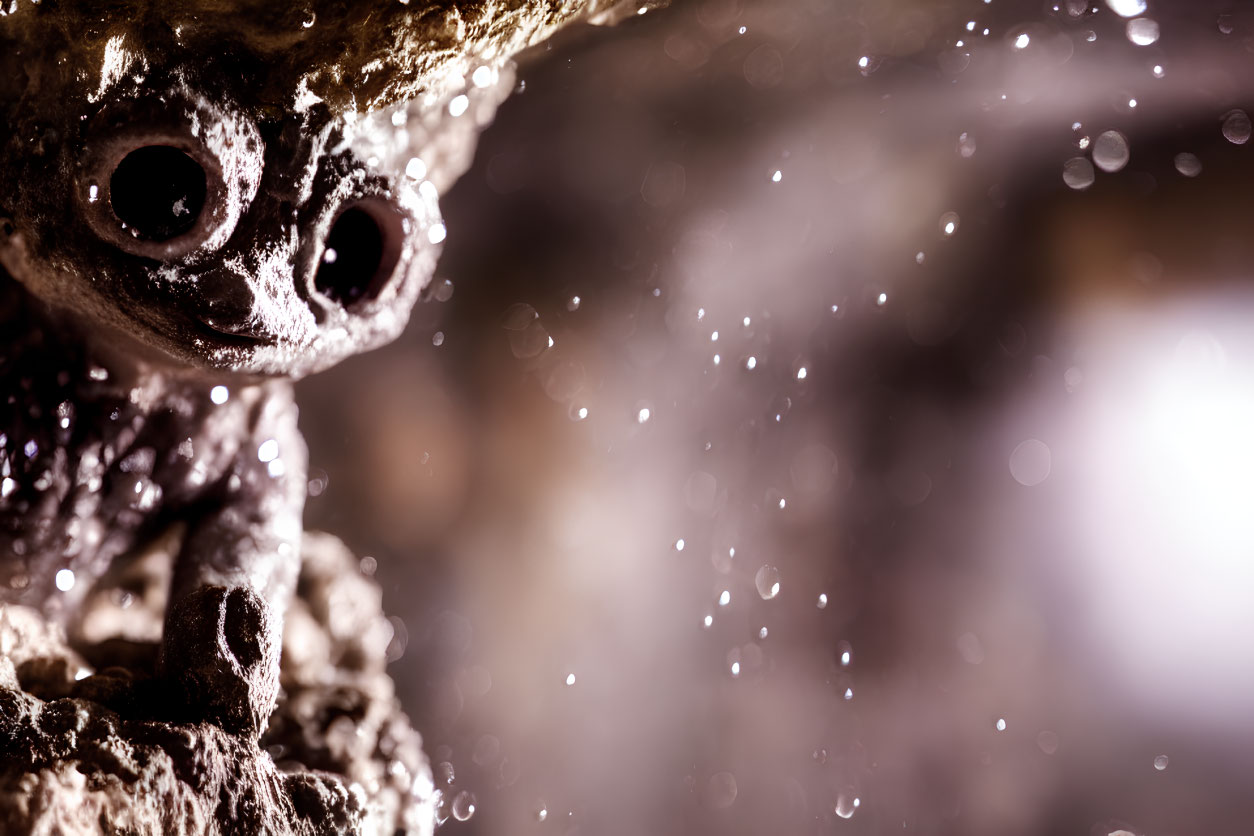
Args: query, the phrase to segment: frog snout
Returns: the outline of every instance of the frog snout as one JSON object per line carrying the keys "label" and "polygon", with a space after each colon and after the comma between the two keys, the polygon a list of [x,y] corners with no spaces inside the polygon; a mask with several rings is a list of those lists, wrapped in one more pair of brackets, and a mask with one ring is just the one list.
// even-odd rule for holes
{"label": "frog snout", "polygon": [[346,202],[338,207],[323,239],[313,281],[314,290],[324,298],[350,311],[374,300],[394,281],[405,246],[410,224],[407,216],[385,196],[372,196]]}

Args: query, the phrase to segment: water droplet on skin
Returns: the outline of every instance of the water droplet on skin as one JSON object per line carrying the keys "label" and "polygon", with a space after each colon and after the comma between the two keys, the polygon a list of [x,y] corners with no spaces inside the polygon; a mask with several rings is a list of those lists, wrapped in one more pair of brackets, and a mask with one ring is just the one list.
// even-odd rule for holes
{"label": "water droplet on skin", "polygon": [[679,538],[674,545],[675,550],[682,552],[686,546],[684,538]]}
{"label": "water droplet on skin", "polygon": [[1030,37],[1028,33],[1022,32],[1015,37],[1013,41],[1013,47],[1018,50],[1025,49],[1030,43]]}
{"label": "water droplet on skin", "polygon": [[455,819],[463,822],[468,820],[474,815],[476,808],[476,803],[475,796],[468,791],[463,790],[455,796],[452,806],[452,814]]}
{"label": "water droplet on skin", "polygon": [[1164,771],[1168,766],[1169,758],[1165,755],[1159,755],[1154,758],[1153,764],[1156,771]]}
{"label": "water droplet on skin", "polygon": [[782,170],[775,170],[771,177],[772,182],[776,183],[781,182],[782,178]]}
{"label": "water droplet on skin", "polygon": [[1249,141],[1251,134],[1251,120],[1245,111],[1237,109],[1225,114],[1222,126],[1222,132],[1226,139],[1234,144],[1242,145]]}
{"label": "water droplet on skin", "polygon": [[566,686],[571,686],[575,683],[576,679],[576,675],[573,673],[569,673],[565,680]]}
{"label": "water droplet on skin", "polygon": [[444,332],[438,331],[433,334],[432,339],[432,344],[437,347],[442,346],[445,340]]}
{"label": "water droplet on skin", "polygon": [[1126,137],[1118,131],[1110,130],[1100,133],[1093,144],[1092,151],[1093,162],[1099,168],[1108,173],[1113,173],[1125,168],[1130,158],[1130,150]]}
{"label": "water droplet on skin", "polygon": [[1163,66],[1159,64],[1155,64],[1152,69],[1152,73],[1155,78],[1160,79],[1165,76],[1165,70]]}
{"label": "water droplet on skin", "polygon": [[823,609],[827,606],[828,602],[828,597],[826,593],[821,593],[818,597],[817,602],[817,606],[819,609]]}
{"label": "water droplet on skin", "polygon": [[1062,176],[1065,184],[1073,190],[1085,190],[1095,182],[1095,172],[1092,163],[1084,157],[1076,157],[1068,160],[1064,163]]}
{"label": "water droplet on skin", "polygon": [[535,810],[535,818],[538,823],[542,823],[547,820],[548,814],[547,807],[544,801],[542,799],[536,803],[534,810]]}
{"label": "water droplet on skin", "polygon": [[723,590],[720,595],[718,601],[719,606],[727,606],[730,602],[731,598],[729,590]]}
{"label": "water droplet on skin", "polygon": [[712,615],[707,614],[703,619],[703,627],[709,628],[712,624],[714,619]]}
{"label": "water droplet on skin", "polygon": [[1183,152],[1176,155],[1174,159],[1174,164],[1177,171],[1183,176],[1192,178],[1200,175],[1202,171],[1202,165],[1200,159],[1192,153]]}
{"label": "water droplet on skin", "polygon": [[763,600],[771,600],[779,594],[780,588],[780,572],[775,566],[764,565],[757,572],[755,578],[755,585],[759,594]]}
{"label": "water droplet on skin", "polygon": [[738,792],[736,780],[732,773],[724,771],[716,773],[710,777],[707,783],[706,797],[708,805],[714,809],[725,809],[731,806],[736,799]]}
{"label": "water droplet on skin", "polygon": [[995,722],[995,727],[997,731],[1004,731],[1007,726],[1006,722],[1004,718],[1000,718]]}
{"label": "water droplet on skin", "polygon": [[838,643],[839,660],[841,667],[847,667],[851,664],[852,658],[852,646],[846,641],[842,641]]}
{"label": "water droplet on skin", "polygon": [[651,417],[651,412],[649,408],[643,407],[638,410],[636,418],[638,424],[643,424],[649,421]]}
{"label": "water droplet on skin", "polygon": [[577,295],[573,295],[567,302],[566,307],[568,311],[573,312],[578,310],[581,304],[581,297]]}
{"label": "water droplet on skin", "polygon": [[1126,27],[1126,34],[1130,42],[1138,46],[1149,46],[1158,41],[1160,36],[1160,28],[1158,22],[1149,18],[1137,18],[1129,21]]}

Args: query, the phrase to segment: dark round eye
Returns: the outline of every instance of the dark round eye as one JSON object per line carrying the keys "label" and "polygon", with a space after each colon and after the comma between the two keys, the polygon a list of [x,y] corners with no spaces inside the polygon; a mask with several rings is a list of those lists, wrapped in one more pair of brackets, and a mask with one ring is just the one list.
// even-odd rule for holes
{"label": "dark round eye", "polygon": [[181,150],[167,145],[152,145],[134,149],[118,163],[110,178],[109,194],[113,212],[135,238],[153,242],[164,242],[185,234],[195,228],[205,204],[207,188],[207,176],[201,165]]}
{"label": "dark round eye", "polygon": [[376,297],[392,274],[400,257],[404,232],[402,219],[389,205],[380,200],[364,200],[344,208],[336,218],[324,243],[323,255],[314,280],[315,289],[324,296],[346,307]]}

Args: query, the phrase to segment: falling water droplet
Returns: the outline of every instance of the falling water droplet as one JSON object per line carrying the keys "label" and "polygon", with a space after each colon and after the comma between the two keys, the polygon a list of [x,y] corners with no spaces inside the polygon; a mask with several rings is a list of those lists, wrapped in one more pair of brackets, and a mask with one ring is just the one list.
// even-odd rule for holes
{"label": "falling water droplet", "polygon": [[1160,27],[1156,20],[1146,18],[1136,18],[1128,22],[1125,32],[1130,42],[1138,46],[1149,46],[1158,41],[1160,34]]}
{"label": "falling water droplet", "polygon": [[1222,128],[1223,136],[1234,144],[1242,145],[1249,141],[1251,134],[1251,119],[1244,110],[1236,109],[1225,114]]}
{"label": "falling water droplet", "polygon": [[953,212],[946,212],[941,217],[939,223],[940,228],[943,234],[947,236],[951,236],[957,231],[960,219],[957,213]]}
{"label": "falling water droplet", "polygon": [[1202,164],[1199,158],[1191,153],[1183,152],[1176,155],[1174,159],[1174,164],[1177,171],[1182,175],[1190,178],[1199,176],[1202,171]]}
{"label": "falling water droplet", "polygon": [[1168,756],[1164,754],[1165,755],[1159,755],[1155,757],[1153,763],[1155,770],[1160,771],[1164,771],[1168,766],[1169,761]]}
{"label": "falling water droplet", "polygon": [[859,798],[854,790],[850,789],[844,789],[839,792],[834,811],[836,815],[843,819],[848,819],[852,818],[861,803]]}
{"label": "falling water droplet", "polygon": [[457,794],[453,801],[452,810],[452,814],[455,819],[459,821],[467,821],[474,815],[476,808],[476,803],[475,796],[468,791],[463,790]]}
{"label": "falling water droplet", "polygon": [[1092,163],[1084,157],[1074,157],[1065,162],[1063,168],[1063,181],[1070,188],[1076,190],[1085,190],[1095,182],[1095,172]]}
{"label": "falling water droplet", "polygon": [[1116,130],[1108,130],[1098,135],[1093,144],[1092,151],[1093,162],[1099,168],[1106,172],[1111,173],[1117,172],[1126,166],[1130,157],[1129,145],[1125,136]]}
{"label": "falling water droplet", "polygon": [[780,572],[775,566],[764,565],[757,572],[755,578],[755,585],[759,594],[763,600],[770,600],[776,597],[780,590]]}

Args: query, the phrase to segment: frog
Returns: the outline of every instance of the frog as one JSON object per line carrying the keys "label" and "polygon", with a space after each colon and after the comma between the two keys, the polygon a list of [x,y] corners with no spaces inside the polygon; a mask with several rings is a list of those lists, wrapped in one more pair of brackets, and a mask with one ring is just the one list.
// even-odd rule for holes
{"label": "frog", "polygon": [[[501,3],[471,0],[268,3],[251,0],[89,3],[0,0],[0,494],[0,603],[31,607],[69,631],[95,585],[115,567],[173,529],[179,531],[149,710],[186,722],[208,721],[249,741],[261,736],[278,697],[282,622],[300,570],[307,451],[299,429],[293,382],[397,338],[435,272],[443,230],[438,193],[465,165],[478,125],[445,131],[450,101],[496,81],[511,56],[572,21],[606,15],[618,2],[559,0]],[[413,149],[436,144],[455,149],[422,162]]]}

